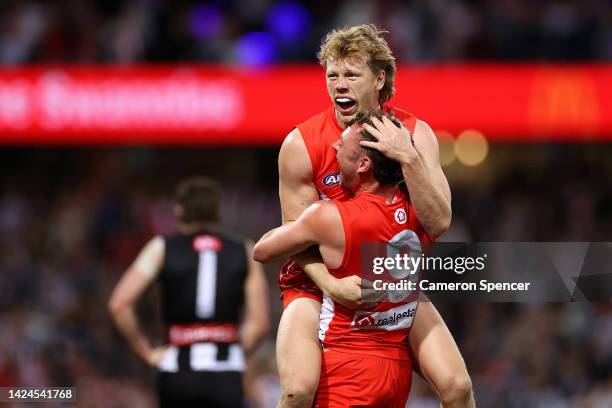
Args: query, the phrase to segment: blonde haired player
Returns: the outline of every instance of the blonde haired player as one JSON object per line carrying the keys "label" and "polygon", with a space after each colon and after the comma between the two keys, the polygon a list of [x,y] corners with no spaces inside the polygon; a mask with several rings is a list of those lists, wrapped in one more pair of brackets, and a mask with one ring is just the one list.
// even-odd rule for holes
{"label": "blonde haired player", "polygon": [[[429,126],[411,115],[386,104],[394,94],[395,60],[381,32],[374,25],[360,25],[330,32],[323,43],[318,58],[325,70],[327,90],[332,102],[330,108],[300,124],[285,138],[279,154],[279,192],[284,223],[295,221],[310,204],[322,198],[344,199],[346,194],[340,183],[339,170],[332,145],[360,112],[380,109],[392,113],[404,123],[403,127],[387,126],[374,120],[375,127],[365,126],[379,142],[362,142],[363,146],[374,148],[389,158],[400,163],[414,213],[429,236],[436,237],[446,231],[451,221],[450,189],[440,166],[437,140]],[[355,308],[371,307],[361,300],[360,277],[352,276],[336,279],[329,272],[320,258],[308,250],[284,265],[279,278],[284,308],[277,335],[277,360],[281,381],[280,407],[311,407],[318,384],[321,366],[321,349],[317,334],[323,294],[339,304]],[[420,306],[409,335],[409,346],[415,365],[440,399],[443,407],[474,407],[470,380],[465,364],[447,327],[432,304],[424,301]]]}

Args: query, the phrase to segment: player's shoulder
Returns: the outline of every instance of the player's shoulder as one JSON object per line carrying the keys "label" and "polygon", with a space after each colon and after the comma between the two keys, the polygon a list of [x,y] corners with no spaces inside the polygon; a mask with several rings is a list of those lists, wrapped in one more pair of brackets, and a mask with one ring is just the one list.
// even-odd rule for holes
{"label": "player's shoulder", "polygon": [[305,222],[311,223],[315,223],[322,226],[326,226],[335,223],[340,215],[337,202],[334,200],[321,200],[312,204],[304,211],[303,216]]}
{"label": "player's shoulder", "polygon": [[150,254],[163,254],[165,250],[166,242],[166,237],[162,235],[155,235],[154,237],[150,238],[148,242],[143,246],[143,252],[146,252]]}
{"label": "player's shoulder", "polygon": [[283,147],[288,146],[300,145],[304,143],[303,140],[304,134],[307,134],[314,130],[318,128],[325,122],[327,118],[328,110],[319,113],[300,123],[296,126],[288,133],[283,142]]}
{"label": "player's shoulder", "polygon": [[383,110],[386,112],[391,113],[399,120],[408,128],[410,132],[414,132],[417,125],[419,121],[414,115],[404,110],[394,106],[388,105],[384,105]]}
{"label": "player's shoulder", "polygon": [[211,235],[219,237],[224,243],[232,246],[239,247],[244,247],[249,242],[248,238],[232,230],[216,228],[213,228],[208,231],[204,232]]}
{"label": "player's shoulder", "polygon": [[228,230],[224,228],[222,229],[218,227],[208,227],[195,232],[187,233],[178,231],[168,235],[163,236],[166,245],[170,247],[186,245],[191,247],[195,245],[195,240],[202,239],[211,239],[220,241],[224,248],[244,247],[248,239],[244,236],[233,231]]}
{"label": "player's shoulder", "polygon": [[397,118],[402,121],[410,120],[415,121],[419,120],[414,115],[402,109],[395,106],[389,105],[385,105],[384,107],[384,111],[387,112],[391,113]]}
{"label": "player's shoulder", "polygon": [[323,111],[316,114],[305,120],[299,124],[298,124],[297,128],[308,128],[315,127],[319,126],[327,120],[331,109],[327,109]]}
{"label": "player's shoulder", "polygon": [[312,180],[312,165],[309,152],[300,132],[298,128],[294,128],[287,136],[281,146],[278,157],[278,163],[279,175],[283,181],[287,182],[294,180],[304,182]]}
{"label": "player's shoulder", "polygon": [[291,130],[286,136],[281,146],[281,152],[295,149],[299,149],[304,147],[304,142],[300,130],[296,127]]}

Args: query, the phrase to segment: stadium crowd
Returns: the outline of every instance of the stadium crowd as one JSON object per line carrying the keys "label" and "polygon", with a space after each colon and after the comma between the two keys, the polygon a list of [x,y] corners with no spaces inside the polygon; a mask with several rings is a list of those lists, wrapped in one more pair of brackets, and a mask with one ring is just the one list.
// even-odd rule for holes
{"label": "stadium crowd", "polygon": [[[149,237],[174,231],[175,223],[169,198],[176,182],[187,175],[206,174],[223,182],[223,226],[254,239],[280,222],[275,149],[31,148],[0,148],[0,385],[72,385],[78,388],[79,407],[149,407],[155,405],[154,372],[134,357],[112,327],[106,306],[111,288]],[[388,29],[390,44],[400,62],[427,63],[466,61],[604,61],[612,59],[612,2],[604,0],[475,1],[419,0],[413,2],[346,0],[315,1],[217,0],[209,2],[156,0],[53,1],[9,0],[0,3],[0,66],[36,63],[86,63],[213,62],[245,65],[292,62],[312,63],[321,38],[330,27],[369,21]],[[603,303],[441,303],[436,304],[456,339],[471,374],[478,407],[612,407],[612,305]],[[612,146],[601,144],[493,144],[487,161],[469,170],[457,163],[445,168],[453,193],[453,223],[444,240],[453,241],[612,241]],[[254,406],[271,407],[280,393],[274,360],[274,337],[272,333],[252,361],[246,386]],[[140,310],[147,333],[158,339],[163,338],[154,290]],[[423,382],[415,380],[410,401],[417,408],[439,406]],[[273,295],[272,308],[277,323],[281,308],[276,287],[277,265],[266,269]]]}
{"label": "stadium crowd", "polygon": [[[280,220],[273,166],[266,166],[277,153],[274,149],[128,149],[13,149],[0,152],[4,164],[0,196],[0,269],[2,273],[0,295],[0,385],[77,385],[82,406],[102,407],[149,406],[154,405],[153,372],[133,356],[113,328],[105,307],[109,292],[142,245],[153,234],[171,232],[174,226],[170,196],[173,184],[184,175],[203,172],[220,179],[224,186],[222,224],[253,239]],[[589,303],[436,303],[457,340],[472,375],[478,406],[539,407],[604,407],[612,404],[612,305]],[[517,241],[608,240],[612,224],[612,193],[609,166],[609,148],[561,145],[543,150],[543,146],[498,145],[491,152],[515,158],[504,168],[489,162],[467,171],[475,174],[485,171],[492,177],[473,179],[447,168],[453,188],[454,222],[446,240]],[[273,334],[253,359],[248,384],[255,406],[272,407],[278,395],[278,381],[275,372]],[[154,290],[140,311],[149,334],[161,341],[162,335]],[[411,400],[415,407],[437,406],[425,385],[415,380]],[[274,319],[279,319],[280,307],[275,286],[277,267],[266,270],[273,292]],[[242,161],[241,177],[230,173],[235,162]]]}
{"label": "stadium crowd", "polygon": [[608,60],[612,57],[612,4],[608,1],[549,0],[535,1],[507,0],[477,1],[425,0],[409,2],[393,1],[333,0],[324,2],[285,0],[217,0],[212,2],[155,0],[109,0],[85,1],[65,0],[50,2],[31,0],[6,0],[0,7],[0,64],[63,62],[73,63],[102,62],[113,63],[187,61],[251,64],[297,61],[312,62],[321,38],[330,27],[372,22],[389,30],[389,42],[399,61],[425,62],[489,60],[522,61],[544,60],[565,61]]}

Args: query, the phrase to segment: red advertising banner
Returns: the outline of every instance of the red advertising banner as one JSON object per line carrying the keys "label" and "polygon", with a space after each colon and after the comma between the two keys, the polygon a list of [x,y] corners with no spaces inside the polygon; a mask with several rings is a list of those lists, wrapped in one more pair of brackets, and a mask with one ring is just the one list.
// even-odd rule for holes
{"label": "red advertising banner", "polygon": [[[317,66],[284,66],[257,70],[216,66],[48,66],[0,69],[0,143],[16,145],[43,144],[128,144],[278,145],[294,125],[329,106],[323,70]],[[444,65],[399,67],[396,83],[396,96],[391,102],[430,124],[434,130],[443,130],[455,135],[467,129],[476,129],[492,141],[603,141],[612,139],[612,65]]]}

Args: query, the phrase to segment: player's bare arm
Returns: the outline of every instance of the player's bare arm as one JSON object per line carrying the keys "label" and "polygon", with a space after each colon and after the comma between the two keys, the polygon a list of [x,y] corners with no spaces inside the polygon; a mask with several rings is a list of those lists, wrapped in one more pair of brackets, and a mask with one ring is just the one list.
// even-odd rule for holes
{"label": "player's bare arm", "polygon": [[[362,142],[362,145],[376,148],[388,157],[400,162],[413,205],[417,216],[428,233],[436,236],[444,232],[448,227],[451,215],[450,204],[451,195],[447,180],[440,167],[438,145],[434,134],[426,123],[417,120],[412,146],[408,129],[398,128],[389,121],[389,123],[378,122],[376,127],[367,129],[379,139],[378,143]],[[415,358],[415,366],[440,399],[442,408],[471,408],[475,406],[470,379],[466,366],[453,338],[433,304],[429,302],[422,302],[409,337],[410,347]],[[442,216],[444,221],[436,222],[434,216]]]}
{"label": "player's bare arm", "polygon": [[[286,137],[281,147],[278,158],[279,176],[279,194],[281,206],[283,224],[296,220],[308,206],[320,199],[312,181],[313,177],[312,166],[308,152],[299,130],[295,128]],[[294,259],[300,267],[324,293],[329,293],[335,279],[329,273],[317,251],[308,251]]]}
{"label": "player's bare arm", "polygon": [[304,210],[311,204],[319,200],[317,191],[312,181],[313,177],[312,167],[306,146],[298,129],[296,128],[288,134],[283,143],[280,150],[278,159],[279,175],[279,195],[283,220],[283,224],[297,219]]}
{"label": "player's bare arm", "polygon": [[253,352],[269,330],[270,326],[268,285],[261,265],[252,259],[253,243],[249,241],[246,244],[249,262],[248,273],[245,283],[244,294],[245,292],[245,313],[240,335],[243,349],[247,358]]}
{"label": "player's bare arm", "polygon": [[169,346],[152,347],[149,341],[140,329],[135,311],[136,304],[146,290],[156,278],[160,271],[163,264],[165,248],[163,238],[155,237],[149,241],[141,251],[138,256],[122,277],[113,291],[109,301],[108,307],[117,328],[125,338],[134,353],[151,366],[156,366]]}
{"label": "player's bare arm", "polygon": [[[278,160],[279,174],[279,193],[283,220],[283,224],[296,220],[309,205],[319,200],[318,194],[313,182],[313,173],[309,155],[299,130],[296,128],[286,137],[281,147]],[[371,305],[362,302],[361,294],[360,279],[356,276],[339,279],[334,278],[330,273],[316,250],[311,250],[297,254],[293,257],[295,261],[301,268],[324,293],[336,301],[348,307],[355,308],[363,308]]]}
{"label": "player's bare arm", "polygon": [[255,244],[253,255],[254,259],[260,262],[265,263],[286,258],[304,251],[313,245],[319,245],[320,250],[323,255],[333,267],[340,264],[344,247],[344,235],[340,215],[334,203],[330,202],[316,202],[306,209],[295,222],[289,223],[268,232]]}
{"label": "player's bare arm", "polygon": [[[436,237],[444,233],[450,225],[452,215],[451,208],[451,195],[448,183],[439,163],[439,149],[436,137],[431,129],[425,122],[417,121],[413,136],[404,126],[398,127],[387,118],[383,117],[383,121],[373,118],[374,127],[365,124],[368,131],[378,138],[378,142],[362,141],[361,145],[379,150],[388,157],[401,163],[405,181],[410,195],[410,199],[418,219],[425,230],[430,235]],[[411,144],[411,138],[415,142]]]}

